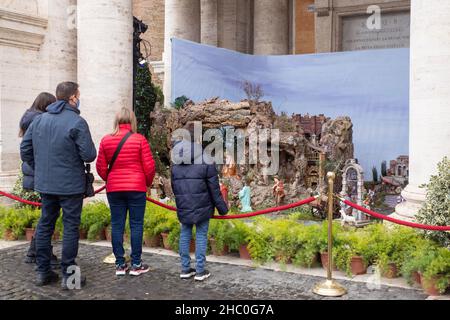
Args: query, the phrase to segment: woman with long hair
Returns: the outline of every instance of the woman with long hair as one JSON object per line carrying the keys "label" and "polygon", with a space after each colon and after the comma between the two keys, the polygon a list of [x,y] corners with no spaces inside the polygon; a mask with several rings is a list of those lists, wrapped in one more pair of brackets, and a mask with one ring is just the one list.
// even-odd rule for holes
{"label": "woman with long hair", "polygon": [[[56,101],[56,97],[50,93],[46,92],[41,92],[36,98],[30,108],[26,110],[20,121],[19,126],[19,137],[23,137],[31,124],[36,117],[46,112],[47,107]],[[31,166],[24,162],[22,163],[23,183],[23,190],[34,190],[34,170]],[[25,260],[26,263],[36,263],[36,253],[35,238],[33,237],[28,251]],[[51,263],[53,268],[58,268],[58,262],[56,257],[52,252],[52,256]]]}
{"label": "woman with long hair", "polygon": [[[128,270],[131,276],[138,276],[149,271],[149,266],[141,262],[143,234],[143,226],[146,203],[146,196],[147,188],[151,186],[155,175],[155,165],[148,141],[145,137],[137,133],[137,122],[134,112],[127,108],[122,108],[115,116],[113,133],[107,135],[101,140],[96,166],[99,176],[106,181],[106,191],[111,213],[111,229],[113,252],[116,259],[116,276],[125,276]],[[131,269],[127,265],[124,257],[123,238],[126,223],[127,213],[129,214],[129,221],[131,232]]]}
{"label": "woman with long hair", "polygon": [[19,128],[20,126],[19,137],[23,137],[30,124],[31,124],[35,117],[45,112],[47,107],[52,103],[56,102],[56,97],[50,93],[42,92],[36,98],[30,108],[26,110],[20,121]]}

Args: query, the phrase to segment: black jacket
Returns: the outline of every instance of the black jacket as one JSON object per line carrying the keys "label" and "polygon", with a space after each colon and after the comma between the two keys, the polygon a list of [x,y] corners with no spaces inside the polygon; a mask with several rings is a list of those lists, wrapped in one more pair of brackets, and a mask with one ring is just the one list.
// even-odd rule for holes
{"label": "black jacket", "polygon": [[[172,153],[171,183],[176,202],[178,219],[184,224],[195,224],[200,223],[212,217],[214,213],[214,208],[218,209],[219,214],[224,215],[228,213],[228,208],[221,195],[217,170],[214,164],[213,164],[204,157],[201,148],[198,144],[194,148],[194,144],[186,141],[180,141],[175,144]],[[182,155],[187,150],[191,150],[190,158],[188,155],[185,160],[178,164],[174,162],[174,154]]]}
{"label": "black jacket", "polygon": [[85,163],[93,162],[97,154],[95,146],[92,140],[87,122],[79,115],[80,111],[64,101],[58,101],[47,107],[47,112],[34,119],[27,131],[21,143],[21,159],[35,170],[35,190],[41,193],[57,195],[73,195],[85,193],[86,186]]}
{"label": "black jacket", "polygon": [[[34,169],[29,165],[25,162],[22,163],[23,183],[23,189],[28,190],[34,190]],[[35,110],[28,109],[21,118],[20,123],[20,128],[25,134],[31,124],[36,117],[43,113]]]}

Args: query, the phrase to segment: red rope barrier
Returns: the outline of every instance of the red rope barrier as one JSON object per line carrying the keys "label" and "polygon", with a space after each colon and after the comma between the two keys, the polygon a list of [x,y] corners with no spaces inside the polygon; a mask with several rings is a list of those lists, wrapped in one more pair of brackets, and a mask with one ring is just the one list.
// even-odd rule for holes
{"label": "red rope barrier", "polygon": [[251,217],[253,216],[265,214],[278,211],[282,211],[286,210],[306,204],[313,202],[313,201],[317,199],[315,197],[311,197],[294,203],[281,206],[272,208],[269,208],[261,210],[243,214],[232,215],[218,216],[214,216],[213,219],[234,219]]}
{"label": "red rope barrier", "polygon": [[25,199],[23,199],[14,195],[1,191],[0,190],[0,195],[4,196],[16,201],[26,204],[39,207],[41,206],[41,203],[37,202],[30,201]]}
{"label": "red rope barrier", "polygon": [[[253,212],[242,214],[233,215],[219,216],[214,216],[213,219],[232,219],[245,218],[269,213],[277,211],[283,211],[292,208],[296,207],[312,202],[317,199],[315,197],[311,197],[291,204],[289,204],[277,207],[265,209]],[[177,211],[176,207],[171,206],[160,202],[154,199],[147,197],[147,200],[157,205],[172,211]]]}
{"label": "red rope barrier", "polygon": [[[27,200],[6,192],[0,191],[0,195],[3,196],[7,197],[13,200],[26,204],[38,207],[42,206],[43,205],[39,202],[35,202]],[[105,185],[100,188],[96,190],[95,189],[95,194],[97,194],[104,190],[106,187],[106,185]]]}
{"label": "red rope barrier", "polygon": [[148,201],[155,204],[159,206],[167,209],[172,211],[176,211],[177,210],[176,207],[171,206],[158,201],[149,197],[147,197],[147,201]]}
{"label": "red rope barrier", "polygon": [[397,224],[398,224],[415,228],[437,231],[450,231],[450,226],[434,226],[422,224],[414,223],[402,220],[399,220],[367,209],[363,207],[344,199],[341,199],[344,203],[354,208],[367,214],[377,218],[382,219],[393,222]]}

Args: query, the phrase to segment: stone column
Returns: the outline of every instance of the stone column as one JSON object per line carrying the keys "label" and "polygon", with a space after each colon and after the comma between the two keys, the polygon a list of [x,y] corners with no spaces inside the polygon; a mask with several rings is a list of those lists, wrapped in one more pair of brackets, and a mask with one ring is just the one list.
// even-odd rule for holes
{"label": "stone column", "polygon": [[108,0],[78,0],[78,81],[80,85],[81,97],[81,114],[89,124],[94,141],[97,147],[102,137],[106,134],[111,132],[116,111],[123,107],[132,108],[133,84],[133,37],[133,27],[132,0],[116,0],[112,2]]}
{"label": "stone column", "polygon": [[210,45],[217,46],[218,42],[217,26],[218,22],[218,0],[200,0],[201,12],[201,43]]}
{"label": "stone column", "polygon": [[171,38],[177,38],[184,39],[196,42],[200,42],[200,0],[165,0],[165,40],[163,57],[164,63],[164,89],[165,105],[169,106],[172,101],[171,92]]}
{"label": "stone column", "polygon": [[259,0],[254,2],[254,54],[261,55],[280,55],[289,53],[289,5],[288,0]]}
{"label": "stone column", "polygon": [[429,182],[430,176],[436,173],[436,165],[445,156],[450,156],[450,106],[450,91],[448,85],[450,81],[450,30],[450,2],[437,0],[424,1],[420,0],[411,0],[411,6],[410,87],[409,166],[409,184],[401,194],[406,201],[396,206],[396,212],[401,218],[412,219],[425,200],[425,189],[418,187],[422,184]]}

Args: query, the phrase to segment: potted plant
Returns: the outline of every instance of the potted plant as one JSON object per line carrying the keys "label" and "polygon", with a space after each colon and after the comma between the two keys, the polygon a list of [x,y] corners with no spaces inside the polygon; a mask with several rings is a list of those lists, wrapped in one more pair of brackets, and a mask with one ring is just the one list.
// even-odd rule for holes
{"label": "potted plant", "polygon": [[442,294],[446,292],[450,285],[450,250],[446,248],[439,248],[436,255],[425,269],[425,272],[421,276],[421,280],[422,286],[425,292],[430,295],[438,295]]}
{"label": "potted plant", "polygon": [[379,236],[377,246],[377,256],[376,263],[384,277],[391,278],[398,277],[403,264],[409,256],[414,250],[415,239],[417,238],[417,233],[409,228],[398,226],[394,226],[390,228],[384,228],[384,235]]}
{"label": "potted plant", "polygon": [[110,242],[112,241],[112,227],[110,223],[105,229],[105,233],[106,239],[109,243]]}
{"label": "potted plant", "polygon": [[[320,254],[321,263],[324,269],[328,269],[328,222],[324,221],[322,224],[321,229],[319,233],[318,243],[318,247]],[[339,235],[341,234],[342,230],[341,226],[337,223],[333,223],[332,225],[333,243],[333,247],[337,247],[339,244],[339,239],[340,241]],[[332,268],[334,271],[338,271],[336,264],[336,253],[334,250],[333,255],[333,264]]]}
{"label": "potted plant", "polygon": [[229,240],[230,236],[229,235],[229,231],[232,227],[230,221],[211,220],[209,228],[209,241],[211,249],[213,255],[219,256],[227,254],[229,252],[229,248],[227,244]]}
{"label": "potted plant", "polygon": [[56,241],[60,240],[61,236],[63,233],[64,226],[63,225],[63,220],[61,214],[60,215],[57,220],[55,226],[54,232],[52,238],[52,240]]}
{"label": "potted plant", "polygon": [[415,282],[417,285],[421,285],[421,276],[425,271],[426,268],[436,256],[438,247],[433,243],[423,239],[419,239],[416,249],[411,254],[409,258],[405,260],[402,266],[401,273],[403,277],[407,280],[408,284],[413,285]]}
{"label": "potted plant", "polygon": [[39,220],[40,215],[40,211],[33,208],[26,207],[22,208],[24,209],[18,210],[22,212],[20,214],[23,220],[23,224],[25,229],[25,237],[27,241],[31,241],[35,233],[36,227]]}
{"label": "potted plant", "polygon": [[106,228],[110,223],[110,211],[108,207],[105,203],[101,201],[97,201],[86,205],[83,213],[85,221],[84,226],[89,226],[87,232],[87,239],[91,241],[100,240],[106,240]]}
{"label": "potted plant", "polygon": [[24,234],[24,226],[26,223],[17,210],[13,209],[6,209],[0,222],[1,224],[1,229],[3,233],[4,240],[11,241],[18,240],[20,236]]}
{"label": "potted plant", "polygon": [[318,263],[320,254],[319,255],[320,247],[319,249],[320,235],[320,226],[316,225],[312,225],[308,226],[301,225],[297,230],[297,236],[296,240],[297,246],[297,250],[295,254],[293,259],[293,263],[300,266],[310,268]]}
{"label": "potted plant", "polygon": [[229,246],[230,250],[235,250],[239,252],[241,259],[251,259],[251,257],[247,247],[249,242],[248,237],[249,237],[250,229],[243,221],[235,221],[231,222],[230,226],[231,226],[229,234]]}
{"label": "potted plant", "polygon": [[160,247],[161,245],[161,241],[162,241],[160,233],[155,231],[156,230],[155,228],[157,224],[157,215],[153,214],[146,210],[146,214],[144,218],[144,244],[149,247]]}
{"label": "potted plant", "polygon": [[274,236],[270,224],[262,225],[255,223],[255,225],[249,228],[248,228],[246,241],[248,242],[247,246],[243,245],[240,246],[239,250],[241,258],[248,259],[250,258],[257,261],[262,263],[273,260],[275,257],[275,251],[273,246],[273,242]]}
{"label": "potted plant", "polygon": [[289,219],[280,219],[273,222],[270,228],[270,236],[265,238],[271,242],[275,257],[275,261],[283,263],[291,263],[297,251],[299,244],[297,241],[297,237],[298,233],[304,226],[297,223]]}

